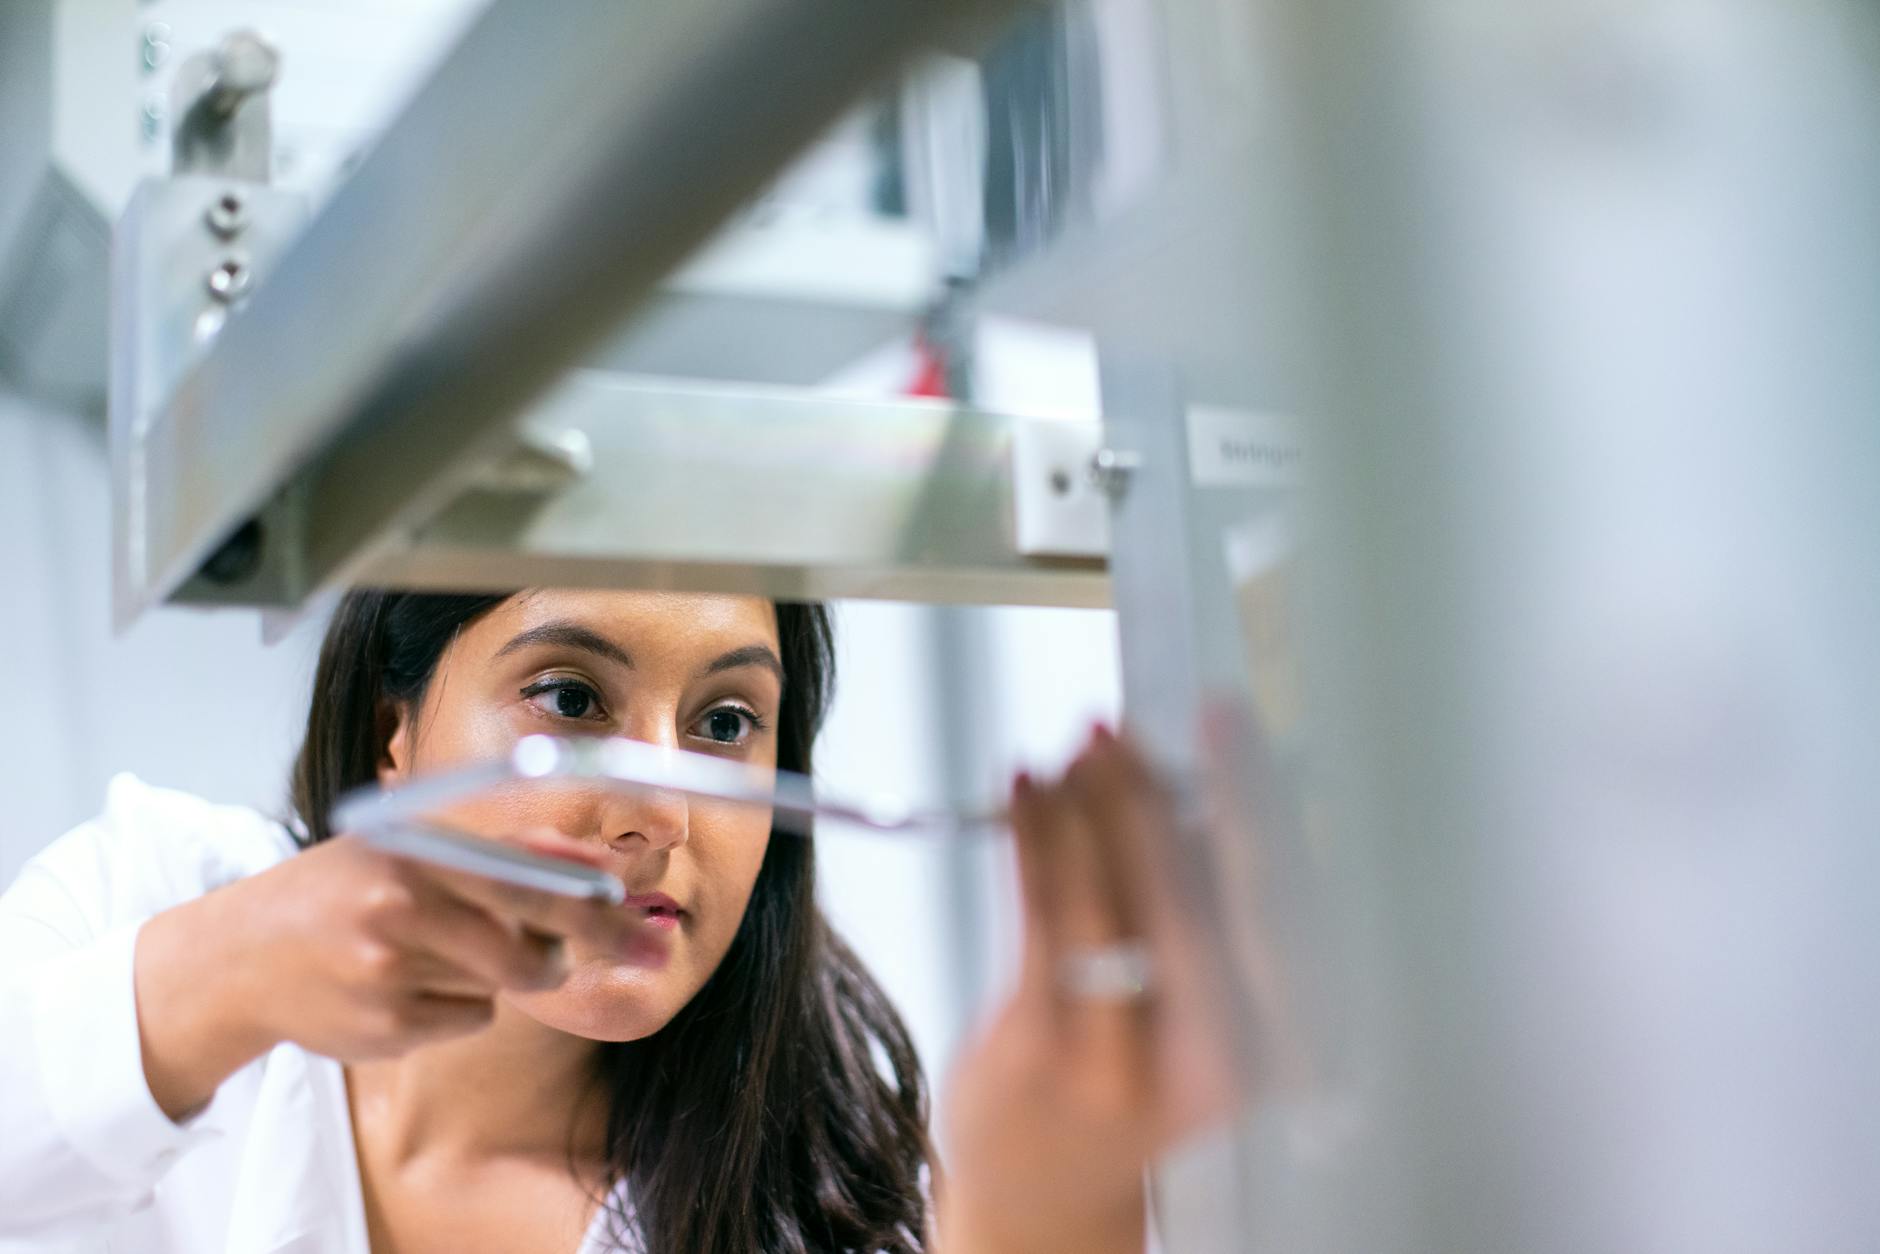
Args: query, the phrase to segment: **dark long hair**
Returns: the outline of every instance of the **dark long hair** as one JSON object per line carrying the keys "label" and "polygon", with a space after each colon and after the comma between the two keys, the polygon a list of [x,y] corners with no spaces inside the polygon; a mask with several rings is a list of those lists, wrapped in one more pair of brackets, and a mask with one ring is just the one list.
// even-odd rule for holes
{"label": "dark long hair", "polygon": [[[697,995],[663,1029],[644,1039],[600,1046],[596,1086],[609,1103],[607,1151],[614,1177],[625,1180],[629,1213],[613,1215],[616,1239],[665,1254],[807,1254],[811,1251],[922,1251],[926,1248],[927,1092],[916,1055],[901,1020],[857,957],[829,928],[815,902],[812,841],[773,833],[741,925],[724,959]],[[310,844],[329,837],[328,813],[342,791],[374,781],[387,732],[385,710],[420,701],[442,653],[457,631],[508,598],[501,595],[422,594],[359,590],[346,596],[329,626],[319,658],[306,735],[293,776],[293,801]],[[778,766],[805,773],[833,686],[832,635],[827,611],[820,604],[776,604],[785,681],[778,725]]]}

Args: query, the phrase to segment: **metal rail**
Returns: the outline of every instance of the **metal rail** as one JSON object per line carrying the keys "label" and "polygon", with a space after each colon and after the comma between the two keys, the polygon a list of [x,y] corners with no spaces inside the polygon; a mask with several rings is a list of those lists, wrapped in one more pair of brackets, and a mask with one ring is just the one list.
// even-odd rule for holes
{"label": "metal rail", "polygon": [[[388,586],[497,590],[523,586],[630,586],[743,592],[785,598],[859,598],[1096,606],[1107,603],[1110,585],[1101,560],[1025,556],[1015,547],[1016,494],[1057,502],[1047,468],[1021,483],[1012,464],[1012,443],[1034,422],[933,401],[845,401],[785,390],[661,386],[594,372],[575,374],[534,411],[522,429],[523,442],[409,536],[380,547],[359,578]],[[303,485],[289,562],[328,570],[344,560],[357,498],[395,491],[410,475],[399,462],[346,457],[347,471],[312,475]],[[1099,432],[1078,423],[1075,430],[1094,451]]]}

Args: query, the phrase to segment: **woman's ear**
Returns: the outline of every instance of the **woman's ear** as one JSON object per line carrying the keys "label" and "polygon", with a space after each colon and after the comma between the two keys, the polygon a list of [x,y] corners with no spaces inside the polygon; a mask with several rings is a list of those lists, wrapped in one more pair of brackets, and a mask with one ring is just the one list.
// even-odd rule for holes
{"label": "woman's ear", "polygon": [[380,746],[376,774],[381,787],[391,786],[409,776],[411,763],[411,739],[413,722],[406,703],[381,700],[375,714],[375,740]]}

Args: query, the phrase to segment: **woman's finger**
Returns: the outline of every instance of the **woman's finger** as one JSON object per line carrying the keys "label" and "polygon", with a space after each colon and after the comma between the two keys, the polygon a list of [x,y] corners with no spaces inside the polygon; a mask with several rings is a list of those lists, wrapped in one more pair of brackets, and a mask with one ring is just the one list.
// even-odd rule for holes
{"label": "woman's finger", "polygon": [[[504,923],[484,909],[459,898],[439,885],[423,893],[415,934],[409,942],[438,961],[443,968],[456,971],[489,988],[536,990],[556,987],[567,974],[566,943],[559,937]],[[453,989],[426,985],[430,991],[445,992]]]}
{"label": "woman's finger", "polygon": [[500,986],[485,978],[474,974],[458,964],[429,953],[415,951],[406,956],[400,967],[401,986],[404,995],[424,995],[490,999],[500,990]]}
{"label": "woman's finger", "polygon": [[1023,941],[1020,976],[1021,986],[1050,997],[1052,956],[1056,948],[1056,851],[1043,814],[1039,788],[1027,773],[1020,773],[1014,782],[1009,810],[1012,828],[1023,919]]}
{"label": "woman's finger", "polygon": [[1091,865],[1090,874],[1101,902],[1097,904],[1120,938],[1147,942],[1153,919],[1152,903],[1145,899],[1152,887],[1147,849],[1156,838],[1146,831],[1160,819],[1147,803],[1151,795],[1141,780],[1129,770],[1116,738],[1099,726],[1089,746],[1066,773],[1065,788],[1078,813]]}
{"label": "woman's finger", "polygon": [[1140,941],[1114,879],[1114,870],[1087,804],[1087,794],[1078,780],[1091,766],[1088,753],[1072,766],[1064,784],[1040,791],[1041,808],[1057,852],[1056,908],[1050,960],[1057,1023],[1074,1050],[1068,1058],[1105,1102],[1117,1101],[1140,1081],[1142,1051],[1146,1046],[1144,998],[1075,988],[1080,968],[1105,956],[1114,958],[1118,946]]}
{"label": "woman's finger", "polygon": [[[1086,808],[1097,831],[1121,910],[1138,936],[1156,948],[1192,946],[1200,941],[1196,924],[1204,904],[1192,899],[1195,850],[1182,839],[1173,795],[1138,748],[1128,740],[1102,732],[1093,751],[1091,767],[1079,778]],[[1180,965],[1187,954],[1172,954],[1161,960]]]}
{"label": "woman's finger", "polygon": [[494,1017],[494,1003],[488,996],[459,996],[415,992],[398,1010],[405,1037],[420,1042],[442,1040],[469,1034],[487,1027]]}
{"label": "woman's finger", "polygon": [[582,942],[587,948],[629,955],[646,942],[643,919],[629,911],[601,902],[582,900],[459,871],[426,866],[425,874],[464,902],[477,906],[500,920],[541,933]]}

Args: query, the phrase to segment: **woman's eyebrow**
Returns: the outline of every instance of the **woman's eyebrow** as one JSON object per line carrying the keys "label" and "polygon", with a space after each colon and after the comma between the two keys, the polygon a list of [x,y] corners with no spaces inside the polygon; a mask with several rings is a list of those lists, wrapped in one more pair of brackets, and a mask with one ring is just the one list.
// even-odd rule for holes
{"label": "woman's eyebrow", "polygon": [[546,623],[521,632],[499,649],[495,656],[499,658],[525,648],[544,645],[571,648],[587,652],[631,669],[633,664],[629,654],[616,643],[591,629],[574,622],[564,620]]}
{"label": "woman's eyebrow", "polygon": [[784,679],[783,665],[775,652],[766,645],[754,644],[735,649],[721,655],[706,666],[700,673],[700,677],[748,666],[758,666],[771,670],[781,684]]}

